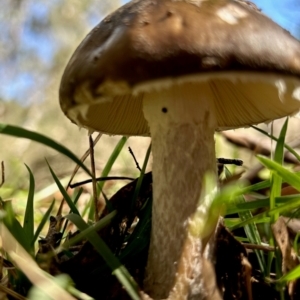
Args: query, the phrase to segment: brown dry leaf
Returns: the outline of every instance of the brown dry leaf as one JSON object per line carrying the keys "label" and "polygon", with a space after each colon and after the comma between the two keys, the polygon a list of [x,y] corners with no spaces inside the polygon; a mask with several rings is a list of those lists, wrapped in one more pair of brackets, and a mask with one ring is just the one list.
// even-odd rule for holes
{"label": "brown dry leaf", "polygon": [[249,261],[247,257],[243,256],[242,255],[242,260],[241,265],[242,265],[244,270],[243,275],[245,279],[247,293],[248,295],[248,299],[251,300],[253,299],[252,292],[251,278],[252,276],[252,266]]}
{"label": "brown dry leaf", "polygon": [[252,275],[252,266],[248,260],[247,255],[247,251],[244,245],[239,242],[234,236],[223,224],[223,222],[219,222],[216,237],[216,244],[215,257],[216,265],[215,265],[217,277],[217,281],[219,288],[222,292],[224,299],[249,300],[253,300],[251,279]]}
{"label": "brown dry leaf", "polygon": [[74,300],[76,299],[66,291],[52,280],[51,279],[50,275],[46,275],[46,273],[41,270],[36,263],[28,253],[23,248],[12,235],[7,228],[2,222],[0,225],[0,245],[9,255],[15,263],[22,271],[34,285],[41,289],[44,292],[52,299],[70,300]]}
{"label": "brown dry leaf", "polygon": [[291,218],[283,217],[284,220],[289,231],[289,234],[291,234],[291,237],[294,238],[300,230],[300,219],[295,218]]}
{"label": "brown dry leaf", "polygon": [[8,299],[7,294],[8,293],[4,290],[8,288],[7,285],[8,287],[8,280],[7,276],[6,276],[2,278],[0,282],[0,300],[6,300]]}
{"label": "brown dry leaf", "polygon": [[[4,300],[13,299],[11,298],[18,300],[24,300],[28,299],[19,294],[10,288],[8,286],[8,280],[7,276],[1,280],[0,287],[0,300]],[[8,299],[8,296],[12,296],[10,297]]]}
{"label": "brown dry leaf", "polygon": [[294,188],[295,187],[289,186],[285,186],[287,187],[282,188],[281,193],[282,196],[292,195],[299,194],[299,191]]}
{"label": "brown dry leaf", "polygon": [[[299,260],[294,250],[291,246],[291,244],[289,236],[288,229],[283,217],[279,217],[277,221],[272,225],[272,230],[276,241],[279,247],[282,254],[282,273],[285,274],[287,273],[294,268],[299,265]],[[288,292],[291,298],[291,299],[295,299],[294,297],[297,280],[295,280],[288,283]]]}

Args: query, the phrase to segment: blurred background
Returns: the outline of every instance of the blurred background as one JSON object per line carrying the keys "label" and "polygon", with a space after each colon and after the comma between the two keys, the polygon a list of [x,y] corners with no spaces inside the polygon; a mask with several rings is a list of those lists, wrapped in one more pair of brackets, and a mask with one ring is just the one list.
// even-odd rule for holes
{"label": "blurred background", "polygon": [[[58,91],[60,79],[64,68],[72,53],[88,32],[106,15],[127,1],[115,0],[51,0],[0,0],[0,122],[17,125],[49,136],[65,145],[80,157],[88,148],[87,132],[79,129],[66,118],[61,111],[58,102]],[[61,155],[45,147],[27,140],[17,139],[0,135],[0,160],[5,162],[5,183],[1,189],[0,194],[3,198],[12,197],[18,199],[26,194],[28,183],[28,176],[24,163],[32,169],[37,181],[36,191],[45,191],[44,196],[52,195],[52,188],[46,192],[45,188],[53,183],[44,159],[46,157],[56,173],[61,178],[67,178],[75,166]],[[300,38],[300,0],[255,0],[254,3],[267,15],[289,31],[296,37]],[[217,156],[234,157],[241,156],[246,159],[246,170],[252,163],[253,152],[247,152],[240,154],[239,148],[230,146],[221,135],[217,139]],[[97,146],[96,157],[96,162],[99,173],[119,138],[103,136]],[[138,174],[135,164],[125,147],[113,170],[114,175],[130,174],[134,176]],[[141,165],[149,143],[149,138],[129,138],[126,147],[131,146]],[[288,137],[292,142],[296,139],[300,124],[296,121],[292,121],[295,131],[290,133]],[[270,131],[270,126],[264,128]]]}
{"label": "blurred background", "polygon": [[[89,31],[106,15],[121,5],[121,1],[111,0],[89,0],[85,1],[77,0],[72,1],[58,0],[53,1],[9,0],[0,0],[1,7],[0,14],[0,122],[17,125],[46,135],[63,144],[80,157],[88,149],[88,136],[85,130],[80,130],[65,117],[60,109],[58,101],[58,91],[61,76],[67,62],[77,46]],[[45,156],[56,173],[61,178],[68,177],[73,169],[74,164],[61,155],[50,149],[30,141],[8,137],[1,135],[0,139],[1,143],[0,154],[0,160],[5,161],[5,175],[6,181],[1,190],[3,198],[10,196],[19,197],[18,192],[26,192],[28,184],[28,178],[24,163],[31,168],[36,178],[36,189],[40,190],[53,183],[45,162]],[[100,171],[120,137],[111,138],[103,136],[97,147],[96,165]],[[119,175],[129,172],[138,175],[137,170],[129,152],[125,150],[118,160],[113,172]],[[133,148],[134,152],[143,154],[149,143],[149,139],[140,142],[139,150]],[[46,193],[51,194],[51,188]]]}

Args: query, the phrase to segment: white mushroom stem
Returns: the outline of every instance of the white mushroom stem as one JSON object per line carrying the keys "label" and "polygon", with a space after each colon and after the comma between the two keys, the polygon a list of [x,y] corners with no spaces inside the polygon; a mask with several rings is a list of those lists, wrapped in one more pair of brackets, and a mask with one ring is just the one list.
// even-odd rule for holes
{"label": "white mushroom stem", "polygon": [[[153,190],[152,231],[145,282],[145,289],[153,298],[160,299],[168,297],[174,283],[177,270],[177,264],[181,254],[186,235],[186,231],[189,219],[194,213],[197,208],[202,186],[202,179],[206,172],[216,172],[216,164],[214,134],[217,124],[213,97],[208,83],[185,82],[175,85],[170,88],[163,88],[156,92],[148,93],[144,95],[144,114],[149,124],[152,140],[153,166]],[[191,247],[191,256],[196,255],[193,251],[199,251],[198,247]]]}

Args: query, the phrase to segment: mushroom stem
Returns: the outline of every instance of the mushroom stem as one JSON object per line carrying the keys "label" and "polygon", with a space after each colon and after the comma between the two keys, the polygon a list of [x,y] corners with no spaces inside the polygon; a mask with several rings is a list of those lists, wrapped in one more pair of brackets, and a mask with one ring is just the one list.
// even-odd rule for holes
{"label": "mushroom stem", "polygon": [[[153,167],[152,168],[154,189],[153,193],[152,230],[144,288],[153,298],[167,298],[175,282],[175,275],[177,271],[177,264],[181,255],[187,232],[188,221],[195,212],[197,208],[202,186],[202,180],[205,173],[209,171],[216,173],[214,137],[214,132],[217,127],[214,104],[209,86],[197,83],[186,82],[177,84],[170,89],[164,88],[158,92],[144,95],[144,115],[148,122],[152,138]],[[198,256],[192,251],[199,251],[198,247],[191,247],[191,256]]]}

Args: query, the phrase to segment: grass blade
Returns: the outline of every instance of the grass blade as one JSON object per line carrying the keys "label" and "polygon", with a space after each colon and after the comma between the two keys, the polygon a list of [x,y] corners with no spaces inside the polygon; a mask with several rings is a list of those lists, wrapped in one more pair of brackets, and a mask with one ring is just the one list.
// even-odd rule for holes
{"label": "grass blade", "polygon": [[[131,276],[127,270],[113,254],[109,248],[99,236],[95,230],[94,230],[86,234],[86,237],[89,241],[103,258],[108,265],[112,270],[114,275],[116,276],[122,285],[123,285],[127,292],[133,300],[139,300],[140,298],[138,291],[138,286]],[[85,222],[79,215],[72,214],[65,217],[75,224],[79,230],[84,231],[82,230],[88,229],[88,225]]]}
{"label": "grass blade", "polygon": [[[261,245],[262,243],[259,232],[255,223],[251,223],[246,225],[245,224],[244,228],[246,235],[250,242],[251,243],[257,245]],[[265,276],[267,275],[266,262],[265,260],[263,251],[255,250],[254,251],[255,253],[261,270],[263,275]],[[244,211],[239,213],[239,216],[242,221],[247,220],[253,218],[252,212],[248,211]],[[244,197],[241,196],[236,199],[240,203],[246,202],[245,201]]]}
{"label": "grass blade", "polygon": [[300,278],[300,265],[299,265],[286,274],[279,279],[278,282],[282,282],[283,283],[289,281],[295,280]]}
{"label": "grass blade", "polygon": [[142,168],[140,175],[136,184],[133,196],[131,202],[131,211],[133,211],[136,201],[140,191],[141,186],[143,181],[143,177],[145,173],[145,171],[147,166],[151,151],[151,144],[150,144],[146,153]]}
{"label": "grass blade", "polygon": [[65,155],[72,160],[82,168],[88,174],[92,177],[91,173],[90,172],[86,166],[80,161],[75,154],[74,154],[68,149],[62,145],[51,139],[50,138],[38,133],[15,126],[10,125],[6,124],[0,123],[0,134],[3,134],[21,138],[25,138],[42,144],[51,148]]}
{"label": "grass blade", "polygon": [[[282,178],[276,172],[272,171],[271,170],[271,175],[270,180],[271,184],[270,195],[270,209],[272,209],[276,207],[275,198],[281,195]],[[287,130],[288,122],[288,117],[282,127],[279,137],[277,140],[277,142],[274,155],[274,161],[280,165],[282,165],[283,161],[284,151],[284,146],[285,138]],[[274,223],[279,216],[280,215],[274,215],[274,220],[273,218],[272,223]]]}
{"label": "grass blade", "polygon": [[[248,239],[252,244],[261,245],[262,241],[261,240],[259,232],[257,228],[256,224],[252,223],[244,226],[244,230],[246,235]],[[266,264],[263,251],[255,250],[254,251],[255,253],[261,270],[263,275],[267,275]],[[252,218],[253,216],[250,210],[243,210],[245,211],[240,211],[238,214],[241,220],[246,220]],[[244,196],[240,195],[235,198],[235,204],[244,203],[245,203],[245,200]],[[230,178],[232,175],[230,172],[228,175]],[[228,201],[229,202],[228,204],[233,201]]]}
{"label": "grass blade", "polygon": [[3,222],[10,232],[19,243],[25,248],[27,252],[33,255],[34,253],[30,251],[33,247],[30,247],[30,240],[28,240],[24,232],[23,228],[15,216],[15,214],[13,210],[11,201],[2,201],[2,203],[5,213],[1,214],[0,216],[0,220],[3,221]]}
{"label": "grass blade", "polygon": [[0,233],[1,245],[3,249],[7,252],[9,256],[14,262],[18,267],[27,277],[33,284],[40,288],[47,293],[47,295],[51,297],[51,299],[72,300],[76,299],[70,295],[63,289],[51,280],[52,277],[48,274],[41,270],[35,261],[21,245],[8,228],[3,224],[1,224],[0,229]]}
{"label": "grass blade", "polygon": [[[276,141],[278,141],[278,139],[272,135],[261,129],[255,126],[251,126],[253,125],[249,126],[256,130],[272,139]],[[300,161],[300,155],[293,149],[288,145],[286,144],[284,144],[284,147],[297,158],[298,161]]]}
{"label": "grass blade", "polygon": [[[274,209],[276,206],[276,201],[275,199],[281,195],[282,181],[282,177],[272,170],[271,169],[270,176],[270,181],[271,185],[270,192],[270,210]],[[274,161],[281,166],[283,162],[285,138],[287,130],[288,124],[288,117],[285,122],[281,129],[279,137],[277,140],[274,156]],[[281,262],[280,255],[276,249],[275,253],[273,252],[268,252],[268,273],[265,273],[269,275],[271,271],[271,267],[274,259],[274,254],[276,258],[275,261],[276,274],[281,274]],[[275,223],[279,216],[279,212],[271,216],[271,224]],[[272,234],[269,239],[269,245],[274,247],[275,242]]]}
{"label": "grass blade", "polygon": [[80,215],[80,214],[77,208],[70,197],[67,192],[64,188],[62,184],[61,184],[59,180],[50,166],[48,162],[47,163],[52,176],[58,187],[60,191],[68,205],[71,210],[74,214],[76,214]]}
{"label": "grass blade", "polygon": [[35,245],[34,244],[38,238],[43,228],[48,220],[49,220],[51,212],[53,209],[55,203],[54,199],[51,204],[47,210],[38,226],[38,227],[34,235],[33,239],[31,243],[31,245]]}
{"label": "grass blade", "polygon": [[58,252],[59,252],[65,249],[65,250],[81,241],[81,240],[85,239],[87,234],[94,231],[98,232],[100,230],[105,227],[109,225],[117,214],[117,212],[118,211],[114,210],[94,224],[89,226],[88,228],[82,231],[81,231],[69,240],[65,241],[59,248]]}
{"label": "grass blade", "polygon": [[[121,138],[115,147],[108,160],[101,174],[101,177],[107,177],[112,167],[120,153],[128,138],[129,137],[125,137],[125,136]],[[90,201],[89,205],[87,206],[90,208],[89,215],[89,220],[93,220],[94,215],[95,211],[94,210],[93,201]],[[98,182],[97,187],[97,197],[99,198],[100,193],[101,194],[105,181],[101,181],[103,182]],[[114,210],[113,209],[112,207],[110,211]]]}
{"label": "grass blade", "polygon": [[129,258],[133,258],[149,245],[151,228],[152,203],[152,199],[148,199],[146,203],[139,216],[139,220],[133,232],[128,239],[126,247],[121,251],[120,258],[122,261],[126,259],[126,262]]}
{"label": "grass blade", "polygon": [[34,240],[33,239],[34,233],[34,198],[35,182],[34,177],[29,167],[25,164],[26,167],[29,173],[30,182],[29,187],[27,200],[25,213],[23,225],[24,232],[26,237],[30,241]]}
{"label": "grass blade", "polygon": [[299,191],[300,191],[300,179],[299,175],[292,172],[288,170],[281,165],[265,157],[258,155],[257,157],[259,161],[269,169],[273,171],[278,175],[281,176],[284,181],[288,183],[292,186]]}
{"label": "grass blade", "polygon": [[258,191],[267,188],[269,188],[271,184],[270,181],[271,180],[264,180],[266,181],[259,182],[249,186],[243,187],[241,192],[244,196],[244,194],[248,194],[252,192]]}
{"label": "grass blade", "polygon": [[289,199],[291,200],[280,206],[268,211],[258,214],[251,218],[234,225],[235,226],[230,226],[230,230],[234,230],[236,229],[244,226],[251,223],[257,223],[264,219],[268,217],[271,217],[277,214],[282,214],[282,213],[287,211],[291,211],[298,208],[300,205],[300,195],[295,195]]}
{"label": "grass blade", "polygon": [[[229,214],[227,215],[238,213],[242,211],[252,210],[256,210],[256,209],[269,207],[270,201],[268,197],[266,198],[260,199],[253,201],[249,202],[237,203],[230,203],[226,210],[226,214]],[[276,197],[275,200],[276,206],[283,204],[295,198],[299,198],[299,196],[295,195],[286,195],[288,196],[284,196]]]}

